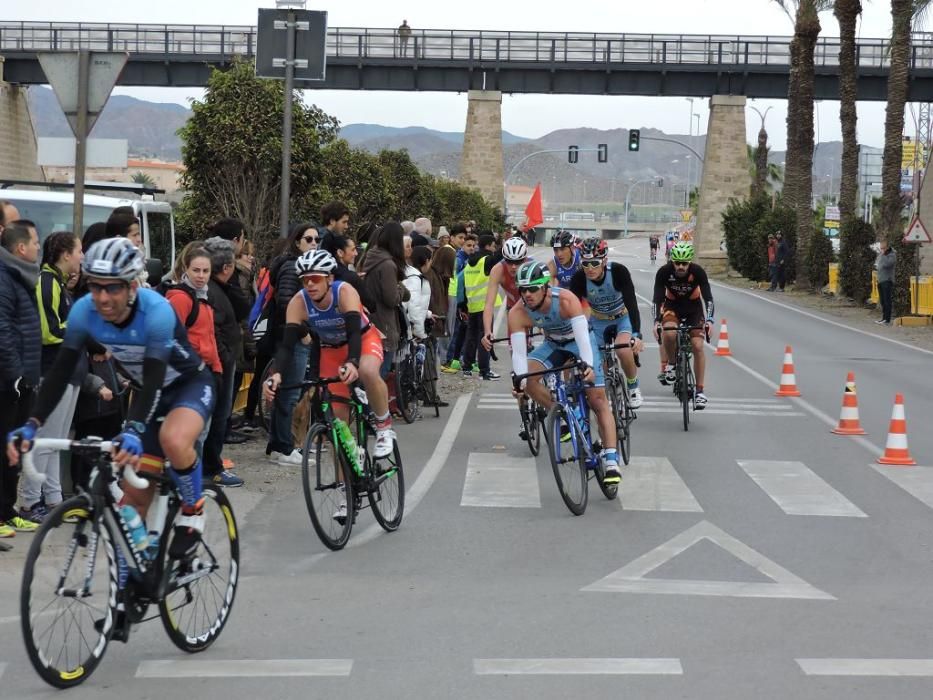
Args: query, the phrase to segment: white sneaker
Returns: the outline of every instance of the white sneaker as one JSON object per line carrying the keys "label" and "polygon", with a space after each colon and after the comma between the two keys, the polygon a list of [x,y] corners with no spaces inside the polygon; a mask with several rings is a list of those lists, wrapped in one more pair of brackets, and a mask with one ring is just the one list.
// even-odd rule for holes
{"label": "white sneaker", "polygon": [[708,403],[708,399],[703,392],[697,392],[695,396],[695,410],[704,410]]}
{"label": "white sneaker", "polygon": [[293,449],[290,453],[286,454],[280,452],[274,451],[267,455],[268,460],[283,466],[302,466],[302,453],[297,449]]}
{"label": "white sneaker", "polygon": [[630,404],[631,408],[637,408],[641,407],[643,403],[643,399],[642,394],[639,387],[634,387],[636,388],[631,389],[629,394]]}
{"label": "white sneaker", "polygon": [[376,438],[373,450],[373,456],[377,459],[385,458],[393,453],[393,444],[396,439],[396,434],[394,430],[390,428],[387,428],[376,431]]}
{"label": "white sneaker", "polygon": [[341,502],[338,506],[333,516],[334,520],[341,524],[345,523],[347,516],[347,502]]}
{"label": "white sneaker", "polygon": [[673,384],[676,380],[676,368],[672,365],[668,365],[665,371],[665,378],[669,384]]}

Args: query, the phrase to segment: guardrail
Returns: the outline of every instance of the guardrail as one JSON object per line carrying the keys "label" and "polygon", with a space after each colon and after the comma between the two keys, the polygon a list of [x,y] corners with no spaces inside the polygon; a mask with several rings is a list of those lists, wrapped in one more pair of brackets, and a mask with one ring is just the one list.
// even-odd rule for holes
{"label": "guardrail", "polygon": [[[418,61],[487,61],[539,63],[709,65],[759,66],[789,66],[791,37],[701,35],[634,34],[437,30],[433,29],[415,30],[407,41],[400,41],[396,29],[331,27],[326,37],[328,58],[391,59]],[[0,53],[74,50],[123,51],[146,56],[193,56],[227,61],[237,56],[253,58],[256,47],[256,28],[251,26],[165,25],[93,23],[0,22]],[[857,44],[857,66],[867,68],[884,68],[889,65],[889,39],[860,39]],[[915,33],[911,59],[912,68],[933,68],[933,34]],[[839,39],[829,37],[818,40],[815,56],[816,67],[838,67]]]}

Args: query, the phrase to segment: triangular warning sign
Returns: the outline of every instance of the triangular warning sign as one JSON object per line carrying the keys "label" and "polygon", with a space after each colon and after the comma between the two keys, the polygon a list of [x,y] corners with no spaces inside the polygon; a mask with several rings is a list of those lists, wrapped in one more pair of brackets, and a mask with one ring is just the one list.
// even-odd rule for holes
{"label": "triangular warning sign", "polygon": [[[689,595],[836,600],[835,597],[816,588],[707,521],[703,521],[600,580],[581,589],[586,592],[616,592]],[[702,540],[708,540],[772,580],[773,582],[744,582],[645,578],[649,574]]]}
{"label": "triangular warning sign", "polygon": [[[88,134],[78,134],[77,121],[78,104],[79,66],[80,54],[76,51],[50,53],[38,53],[38,60],[62,108],[75,136],[81,140]],[[87,110],[88,115],[87,130],[89,134],[108,99],[128,59],[128,53],[89,52]]]}
{"label": "triangular warning sign", "polygon": [[903,239],[906,242],[915,242],[926,243],[933,242],[933,240],[923,224],[919,216],[914,216]]}

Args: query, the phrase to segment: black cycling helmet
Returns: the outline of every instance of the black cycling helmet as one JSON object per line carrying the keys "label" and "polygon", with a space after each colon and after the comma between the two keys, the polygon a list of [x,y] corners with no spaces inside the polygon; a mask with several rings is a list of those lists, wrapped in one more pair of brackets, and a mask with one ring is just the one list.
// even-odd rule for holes
{"label": "black cycling helmet", "polygon": [[556,249],[560,248],[571,247],[575,244],[575,236],[571,232],[564,230],[560,230],[554,234],[552,241],[552,248]]}

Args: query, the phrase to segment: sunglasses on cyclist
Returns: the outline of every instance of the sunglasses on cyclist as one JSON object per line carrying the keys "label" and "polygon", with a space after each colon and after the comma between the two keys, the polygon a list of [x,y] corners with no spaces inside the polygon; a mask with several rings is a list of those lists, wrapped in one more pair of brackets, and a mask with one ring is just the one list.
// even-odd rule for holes
{"label": "sunglasses on cyclist", "polygon": [[99,294],[105,291],[110,296],[123,292],[124,290],[128,288],[128,284],[124,282],[116,282],[105,284],[101,284],[93,282],[89,282],[87,286],[90,293],[93,294]]}
{"label": "sunglasses on cyclist", "polygon": [[685,262],[675,261],[672,264],[676,267],[689,267],[690,263],[689,261]]}
{"label": "sunglasses on cyclist", "polygon": [[602,264],[602,260],[586,260],[581,262],[581,267],[586,268],[599,268]]}
{"label": "sunglasses on cyclist", "polygon": [[328,278],[327,274],[316,273],[314,274],[308,274],[303,276],[302,280],[306,282],[310,282],[314,284],[317,284],[324,281]]}
{"label": "sunglasses on cyclist", "polygon": [[545,285],[530,285],[528,286],[523,286],[519,287],[519,292],[522,294],[531,293],[535,293],[541,290]]}
{"label": "sunglasses on cyclist", "polygon": [[303,236],[302,240],[307,243],[310,243],[317,242],[320,240],[318,236],[312,236],[308,235],[310,236]]}

